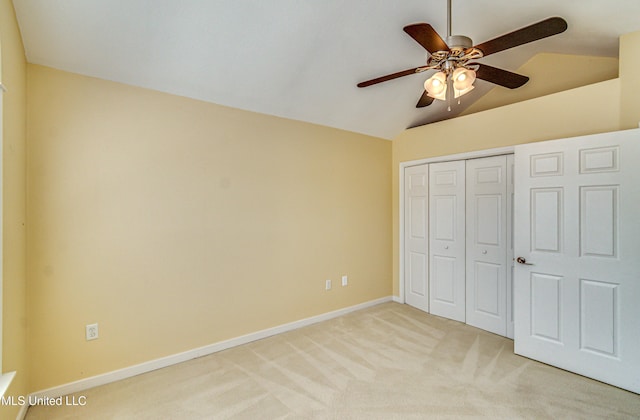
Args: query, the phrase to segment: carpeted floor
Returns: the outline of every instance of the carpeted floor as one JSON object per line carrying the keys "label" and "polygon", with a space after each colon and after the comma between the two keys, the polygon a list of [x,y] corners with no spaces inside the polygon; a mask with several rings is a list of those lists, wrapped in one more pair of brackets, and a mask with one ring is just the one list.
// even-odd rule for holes
{"label": "carpeted floor", "polygon": [[76,398],[86,396],[86,406],[66,407],[34,406],[29,409],[26,419],[285,419],[381,419],[528,418],[535,419],[605,418],[640,419],[640,396],[626,391],[515,355],[511,340],[456,322],[429,315],[406,305],[387,303],[314,325],[149,373],[75,394]]}

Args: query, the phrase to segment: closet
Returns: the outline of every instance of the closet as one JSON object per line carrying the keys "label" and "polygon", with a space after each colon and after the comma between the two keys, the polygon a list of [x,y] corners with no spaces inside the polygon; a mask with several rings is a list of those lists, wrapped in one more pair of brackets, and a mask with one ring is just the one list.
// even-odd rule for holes
{"label": "closet", "polygon": [[505,336],[513,338],[512,282],[513,276],[513,154],[472,159],[424,164],[404,168],[404,282],[406,303],[433,314],[455,320]]}
{"label": "closet", "polygon": [[640,217],[640,128],[521,145],[401,164],[401,220],[400,231],[401,273],[400,294],[406,303],[420,302],[423,310],[513,338],[515,353],[638,393],[640,365],[640,281]]}

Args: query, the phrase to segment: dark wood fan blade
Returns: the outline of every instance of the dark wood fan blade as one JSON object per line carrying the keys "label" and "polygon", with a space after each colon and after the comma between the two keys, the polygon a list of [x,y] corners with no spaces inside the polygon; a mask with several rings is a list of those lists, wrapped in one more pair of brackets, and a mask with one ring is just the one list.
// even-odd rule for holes
{"label": "dark wood fan blade", "polygon": [[430,53],[433,53],[439,51],[449,51],[449,48],[445,42],[432,27],[431,25],[424,23],[415,24],[409,25],[403,28],[405,32],[409,35],[424,48]]}
{"label": "dark wood fan blade", "polygon": [[485,56],[514,47],[541,39],[564,32],[567,28],[567,22],[563,19],[559,17],[553,17],[547,19],[496,38],[475,46],[478,49],[482,51]]}
{"label": "dark wood fan blade", "polygon": [[478,63],[473,63],[471,64],[480,66],[476,72],[476,77],[498,85],[512,89],[518,88],[528,82],[529,77],[498,68]]}
{"label": "dark wood fan blade", "polygon": [[401,77],[417,73],[422,71],[423,67],[419,67],[410,69],[395,73],[383,76],[377,78],[362,82],[358,83],[357,86],[361,88],[376,84]]}
{"label": "dark wood fan blade", "polygon": [[434,100],[435,99],[429,96],[427,92],[426,89],[423,93],[416,106],[416,108],[422,108],[431,105],[431,104]]}

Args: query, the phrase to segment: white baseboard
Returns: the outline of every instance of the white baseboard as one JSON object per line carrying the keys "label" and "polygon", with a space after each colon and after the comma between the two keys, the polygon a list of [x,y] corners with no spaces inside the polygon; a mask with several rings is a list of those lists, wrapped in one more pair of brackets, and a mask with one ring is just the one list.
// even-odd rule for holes
{"label": "white baseboard", "polygon": [[22,405],[20,410],[17,415],[16,420],[24,420],[25,416],[26,416],[29,405],[26,403]]}
{"label": "white baseboard", "polygon": [[227,340],[179,353],[128,367],[39,391],[30,394],[33,398],[46,397],[53,398],[79,392],[88,389],[117,381],[207,355],[282,333],[341,316],[351,312],[392,301],[395,297],[388,296],[330,312],[259,331]]}
{"label": "white baseboard", "polygon": [[402,303],[400,304],[406,303],[400,299],[400,297],[394,295],[393,297],[392,295],[392,301],[398,303]]}

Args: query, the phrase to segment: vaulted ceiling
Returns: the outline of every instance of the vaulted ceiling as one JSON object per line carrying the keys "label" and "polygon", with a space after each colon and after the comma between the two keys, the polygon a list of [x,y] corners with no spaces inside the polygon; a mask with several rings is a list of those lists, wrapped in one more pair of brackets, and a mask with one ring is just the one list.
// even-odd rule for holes
{"label": "vaulted ceiling", "polygon": [[[463,97],[460,105],[448,112],[439,100],[427,108],[416,109],[415,105],[431,72],[412,75],[361,89],[356,84],[367,79],[423,65],[427,52],[401,29],[409,23],[428,22],[445,38],[447,28],[447,0],[181,0],[13,0],[29,62],[81,74],[143,87],[232,107],[308,122],[391,139],[410,126],[454,117],[496,85],[478,79],[474,91]],[[501,52],[482,59],[483,63],[513,71],[539,52],[616,57],[619,35],[640,30],[640,0],[452,0],[452,33],[468,36],[477,44],[552,16],[562,16],[570,27],[562,34]]]}

